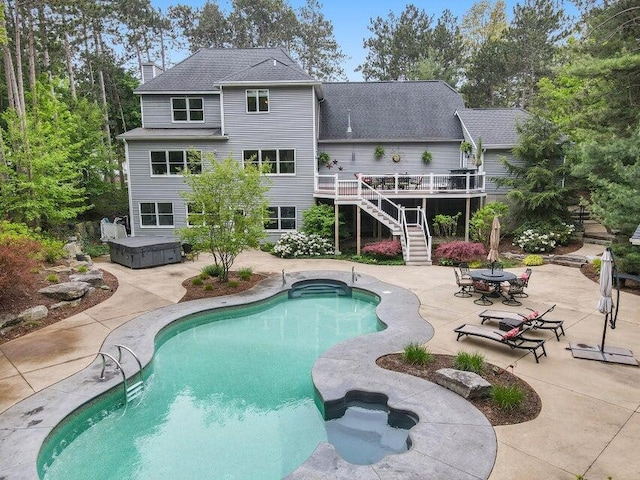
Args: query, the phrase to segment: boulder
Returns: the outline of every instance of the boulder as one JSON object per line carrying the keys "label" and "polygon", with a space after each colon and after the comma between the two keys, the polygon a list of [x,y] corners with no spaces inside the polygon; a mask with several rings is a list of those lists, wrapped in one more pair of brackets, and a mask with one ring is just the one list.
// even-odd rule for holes
{"label": "boulder", "polygon": [[83,296],[92,288],[90,284],[86,282],[77,282],[65,282],[48,286],[37,291],[53,299],[61,300],[74,300]]}
{"label": "boulder", "polygon": [[78,255],[82,255],[82,250],[79,245],[75,241],[71,241],[63,246],[63,250],[65,253],[65,258],[71,259],[75,259],[77,254]]}
{"label": "boulder", "polygon": [[54,304],[50,306],[51,310],[68,307],[74,307],[80,304],[82,300],[81,298],[78,299],[70,301],[62,301]]}
{"label": "boulder", "polygon": [[100,270],[92,270],[85,273],[81,273],[73,274],[69,276],[69,280],[73,282],[85,282],[90,284],[95,287],[99,287],[103,285],[104,279],[103,272]]}
{"label": "boulder", "polygon": [[491,384],[475,373],[446,368],[436,371],[436,382],[442,386],[457,393],[467,399],[482,397],[490,395]]}
{"label": "boulder", "polygon": [[5,327],[9,327],[17,324],[21,321],[18,317],[18,315],[12,314],[0,314],[0,329],[4,328]]}
{"label": "boulder", "polygon": [[22,312],[18,316],[18,320],[21,322],[26,322],[37,321],[41,319],[46,318],[48,314],[48,310],[46,306],[41,305],[34,307],[30,308]]}

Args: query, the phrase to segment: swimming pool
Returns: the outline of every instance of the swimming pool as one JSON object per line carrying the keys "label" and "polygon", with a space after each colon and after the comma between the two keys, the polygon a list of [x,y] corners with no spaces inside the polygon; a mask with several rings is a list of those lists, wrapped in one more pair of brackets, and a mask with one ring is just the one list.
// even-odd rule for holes
{"label": "swimming pool", "polygon": [[[322,441],[311,455],[285,480],[307,480],[311,478],[351,478],[355,480],[378,478],[489,478],[497,452],[495,432],[485,417],[469,403],[454,393],[424,380],[381,369],[374,362],[379,356],[402,349],[409,342],[426,342],[433,334],[433,328],[420,314],[420,302],[414,293],[363,273],[355,280],[351,272],[327,271],[286,272],[286,279],[279,275],[267,278],[256,288],[238,295],[200,300],[172,305],[141,315],[112,331],[103,343],[102,350],[113,351],[118,343],[127,345],[137,353],[144,366],[151,365],[158,335],[175,322],[214,309],[241,306],[267,300],[291,289],[292,284],[300,281],[330,279],[378,296],[381,300],[376,309],[377,317],[388,327],[383,331],[351,338],[332,347],[321,355],[313,365],[312,380],[321,405],[328,409],[341,409],[355,400],[369,401],[370,393],[384,397],[389,408],[402,412],[410,412],[420,421],[410,430],[412,448],[403,454],[386,456],[383,461],[370,465],[352,465],[343,460],[332,445]],[[4,480],[38,480],[37,458],[42,446],[54,430],[73,412],[109,391],[122,396],[121,377],[113,373],[100,382],[101,361],[97,358],[92,364],[69,377],[27,398],[0,414],[0,477]],[[124,356],[123,363],[126,372],[137,371],[137,365],[131,357]]]}
{"label": "swimming pool", "polygon": [[189,478],[194,480],[207,478],[279,480],[299,466],[327,436],[322,416],[315,403],[310,371],[318,355],[345,339],[383,329],[375,314],[377,297],[355,291],[352,297],[326,294],[290,299],[283,295],[258,305],[204,314],[170,328],[157,338],[157,348],[142,398],[121,409],[110,408],[108,400],[99,406],[97,414],[61,428],[45,446],[41,455],[41,476],[44,480]]}

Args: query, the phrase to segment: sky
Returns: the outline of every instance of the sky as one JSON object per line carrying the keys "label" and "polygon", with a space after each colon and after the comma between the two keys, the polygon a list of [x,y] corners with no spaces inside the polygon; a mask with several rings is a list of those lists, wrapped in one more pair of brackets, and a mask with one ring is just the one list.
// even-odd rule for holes
{"label": "sky", "polygon": [[[323,6],[322,10],[326,18],[331,21],[334,27],[334,35],[344,54],[349,57],[343,65],[346,75],[350,81],[362,81],[361,73],[355,71],[356,67],[365,61],[367,53],[363,46],[363,40],[370,37],[371,33],[368,29],[370,19],[380,17],[386,18],[391,10],[397,15],[401,13],[407,4],[411,3],[431,15],[436,19],[441,15],[442,11],[448,8],[460,20],[465,12],[474,4],[476,0],[428,0],[424,1],[372,0],[367,1],[357,0],[320,0]],[[207,0],[150,0],[156,8],[160,7],[164,12],[170,5],[179,3],[196,7],[201,7]],[[172,52],[170,56],[171,63],[175,63],[187,56],[189,52]],[[517,0],[506,0],[507,14],[510,17]],[[305,4],[306,0],[288,0],[293,9],[297,9]],[[221,0],[219,4],[223,10],[228,11],[230,2]]]}

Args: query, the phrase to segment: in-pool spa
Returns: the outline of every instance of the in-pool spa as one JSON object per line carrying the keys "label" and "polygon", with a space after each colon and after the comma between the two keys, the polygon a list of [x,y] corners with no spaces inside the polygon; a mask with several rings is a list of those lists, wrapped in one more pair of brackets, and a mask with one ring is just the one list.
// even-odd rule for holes
{"label": "in-pool spa", "polygon": [[324,418],[316,405],[310,370],[318,356],[332,346],[348,338],[384,329],[375,313],[377,297],[354,290],[351,295],[332,294],[304,295],[291,299],[284,295],[250,306],[204,314],[169,327],[157,336],[155,357],[146,372],[144,393],[123,407],[121,389],[74,414],[56,429],[41,450],[38,463],[40,477],[47,480],[72,479],[260,479],[281,479],[304,462],[320,442],[327,441]]}

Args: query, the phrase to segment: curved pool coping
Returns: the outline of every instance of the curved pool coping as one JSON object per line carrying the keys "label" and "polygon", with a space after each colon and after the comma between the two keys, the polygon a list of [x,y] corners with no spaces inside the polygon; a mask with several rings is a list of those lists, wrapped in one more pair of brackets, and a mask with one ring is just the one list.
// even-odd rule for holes
{"label": "curved pool coping", "polygon": [[[409,342],[427,342],[433,335],[433,328],[419,314],[419,300],[413,293],[367,275],[359,275],[354,283],[351,273],[333,271],[287,272],[285,284],[280,276],[269,277],[250,290],[231,296],[198,300],[171,305],[137,317],[111,332],[103,343],[101,350],[113,354],[117,351],[115,344],[123,344],[135,351],[144,367],[152,361],[157,333],[170,324],[185,317],[212,309],[240,306],[268,299],[287,290],[297,281],[312,279],[332,279],[381,297],[376,312],[380,320],[388,326],[385,330],[353,338],[334,346],[318,358],[312,370],[313,383],[324,404],[343,401],[349,392],[378,393],[387,396],[389,408],[414,412],[421,421],[410,430],[412,448],[404,454],[391,455],[372,465],[352,465],[341,459],[331,444],[321,443],[307,460],[285,479],[290,480],[336,479],[367,480],[443,478],[452,479],[487,479],[491,473],[497,453],[497,442],[494,430],[484,415],[460,396],[431,382],[380,368],[374,363],[378,357],[401,349]],[[38,480],[37,459],[42,444],[56,426],[78,408],[121,383],[121,376],[111,369],[104,382],[98,380],[102,363],[98,355],[89,367],[27,398],[0,414],[0,480]],[[130,355],[125,354],[121,363],[129,378],[137,372],[137,365]]]}

